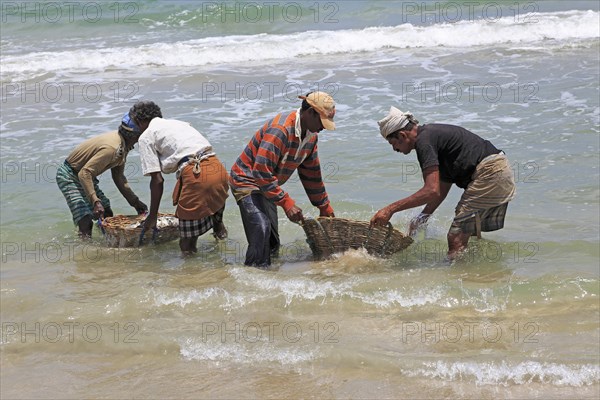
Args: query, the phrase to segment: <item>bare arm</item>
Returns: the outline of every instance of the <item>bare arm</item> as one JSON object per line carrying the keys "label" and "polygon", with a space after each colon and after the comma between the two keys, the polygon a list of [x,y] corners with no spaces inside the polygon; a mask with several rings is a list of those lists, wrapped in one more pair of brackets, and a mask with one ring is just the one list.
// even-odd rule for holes
{"label": "bare arm", "polygon": [[420,214],[412,220],[410,224],[409,235],[412,236],[416,233],[419,227],[427,222],[429,218],[443,201],[446,197],[452,185],[452,183],[440,181],[440,192],[439,196],[428,203]]}
{"label": "bare arm", "polygon": [[422,212],[424,214],[433,214],[440,204],[444,201],[448,194],[453,184],[448,182],[440,181],[439,184],[440,188],[440,192],[438,196],[431,201],[428,202]]}
{"label": "bare arm", "polygon": [[[408,209],[431,203],[438,201],[442,191],[440,186],[439,171],[437,165],[423,170],[424,186],[412,195],[397,201],[383,208],[376,213],[371,220],[371,226],[376,225],[383,226],[388,223],[393,214]],[[442,199],[438,204],[441,203]]]}
{"label": "bare arm", "polygon": [[151,183],[150,181],[151,199],[150,210],[144,227],[144,231],[156,227],[157,218],[159,207],[163,192],[164,186],[164,179],[161,172],[155,172],[151,174]]}
{"label": "bare arm", "polygon": [[127,180],[124,174],[124,164],[121,165],[113,168],[112,167],[111,172],[113,180],[119,191],[132,207],[134,207],[138,213],[142,213],[147,211],[147,207],[135,194],[129,185]]}

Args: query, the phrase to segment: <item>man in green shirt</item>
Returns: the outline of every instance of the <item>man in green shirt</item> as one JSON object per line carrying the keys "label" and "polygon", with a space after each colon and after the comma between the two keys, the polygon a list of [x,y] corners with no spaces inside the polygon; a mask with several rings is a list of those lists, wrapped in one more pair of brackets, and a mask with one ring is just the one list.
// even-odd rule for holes
{"label": "man in green shirt", "polygon": [[128,153],[138,141],[141,132],[126,113],[117,131],[110,132],[88,139],[76,147],[58,169],[56,179],[59,187],[66,199],[72,214],[74,223],[78,226],[80,236],[86,238],[91,237],[93,223],[95,219],[113,216],[109,200],[99,188],[97,176],[110,169],[114,183],[120,192],[128,202],[140,214],[146,212],[148,208],[135,194],[130,187],[124,174],[125,163]]}

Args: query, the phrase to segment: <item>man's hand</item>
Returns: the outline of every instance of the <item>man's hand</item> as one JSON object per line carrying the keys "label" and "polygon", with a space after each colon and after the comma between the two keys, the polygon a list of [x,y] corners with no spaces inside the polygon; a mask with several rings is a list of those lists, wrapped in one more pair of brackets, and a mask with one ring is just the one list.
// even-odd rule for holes
{"label": "man's hand", "polygon": [[299,207],[295,206],[294,206],[285,212],[289,220],[295,223],[298,223],[304,221],[304,217],[303,216],[302,211]]}
{"label": "man's hand", "polygon": [[379,226],[384,226],[388,223],[391,218],[393,214],[387,207],[383,207],[385,208],[380,209],[372,218],[370,222],[370,227]]}
{"label": "man's hand", "polygon": [[409,236],[413,237],[416,233],[419,228],[427,222],[431,214],[427,214],[421,213],[416,217],[411,220],[410,225],[409,232]]}
{"label": "man's hand", "polygon": [[143,224],[143,232],[146,232],[156,227],[157,223],[157,215],[155,214],[150,213],[145,220]]}
{"label": "man's hand", "polygon": [[335,216],[333,211],[334,210],[330,208],[328,209],[321,209],[320,212],[320,217],[329,217],[334,218]]}
{"label": "man's hand", "polygon": [[105,210],[101,202],[99,200],[94,203],[93,214],[94,219],[96,219],[103,218]]}
{"label": "man's hand", "polygon": [[138,214],[139,215],[146,213],[148,210],[148,209],[147,205],[140,200],[138,199],[137,203],[133,205],[133,206]]}

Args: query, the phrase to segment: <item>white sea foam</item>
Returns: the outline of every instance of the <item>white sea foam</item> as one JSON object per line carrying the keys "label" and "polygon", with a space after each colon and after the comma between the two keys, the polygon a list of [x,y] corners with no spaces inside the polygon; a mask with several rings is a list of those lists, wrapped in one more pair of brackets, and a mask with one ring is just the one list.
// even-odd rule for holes
{"label": "white sea foam", "polygon": [[374,305],[380,308],[386,308],[394,306],[406,307],[407,308],[418,306],[424,306],[429,304],[446,306],[451,307],[452,301],[446,297],[445,291],[439,288],[429,290],[425,289],[417,291],[416,293],[408,292],[396,289],[380,291],[371,294],[357,293],[352,293],[350,297],[359,299],[366,304]]}
{"label": "white sea foam", "polygon": [[447,295],[447,287],[436,287],[428,289],[413,290],[409,289],[394,289],[363,292],[359,286],[364,285],[373,285],[378,278],[367,279],[364,275],[347,278],[341,281],[319,281],[309,277],[292,277],[277,275],[263,276],[265,275],[255,276],[254,271],[241,268],[232,269],[232,274],[235,279],[247,286],[258,289],[262,293],[270,293],[271,297],[285,296],[285,305],[288,306],[295,301],[312,300],[318,300],[324,303],[329,299],[333,300],[352,299],[357,300],[366,305],[374,306],[378,308],[385,308],[398,306],[407,308],[434,305],[446,308],[459,304],[457,300]]}
{"label": "white sea foam", "polygon": [[320,282],[307,277],[286,277],[277,275],[257,276],[254,271],[249,271],[245,268],[234,268],[231,272],[232,276],[241,283],[258,289],[263,293],[271,293],[274,295],[281,295],[285,296],[286,302],[286,306],[290,305],[294,299],[305,300],[325,299],[329,297],[333,298],[340,297],[345,294],[349,293],[354,286],[360,283],[359,277],[352,277],[341,282],[325,281]]}
{"label": "white sea foam", "polygon": [[600,366],[591,364],[579,365],[571,365],[552,363],[542,363],[535,361],[528,361],[515,364],[504,362],[499,363],[491,362],[447,362],[440,361],[423,364],[426,368],[402,371],[408,376],[420,376],[451,381],[467,381],[472,380],[481,385],[501,385],[539,383],[550,384],[558,386],[580,386],[596,384],[600,381]]}
{"label": "white sea foam", "polygon": [[586,107],[588,102],[587,99],[580,99],[576,98],[576,96],[569,92],[561,92],[561,100],[565,105],[565,106],[573,108]]}
{"label": "white sea foam", "polygon": [[201,290],[194,290],[183,292],[170,293],[158,292],[153,292],[154,301],[156,306],[169,306],[174,305],[182,308],[191,305],[208,308],[216,306],[226,310],[239,309],[259,299],[260,296],[239,294],[233,294],[222,288],[211,287]]}
{"label": "white sea foam", "polygon": [[193,290],[185,292],[171,293],[157,292],[153,294],[155,306],[176,306],[182,308],[193,306],[204,308],[219,307],[226,310],[239,309],[258,300],[284,296],[287,307],[295,301],[310,300],[318,300],[350,298],[378,308],[386,308],[397,306],[409,308],[430,305],[436,305],[444,307],[452,307],[457,301],[445,296],[445,291],[441,289],[421,290],[414,292],[395,289],[378,291],[373,293],[363,293],[357,290],[350,290],[347,284],[337,285],[332,282],[318,282],[302,278],[276,280],[269,279],[260,284],[254,281],[248,283],[253,286],[259,286],[268,294],[260,295],[254,293],[244,292],[232,294],[221,288],[209,288],[202,290]]}
{"label": "white sea foam", "polygon": [[445,23],[422,27],[405,24],[396,26],[332,31],[313,31],[290,34],[265,34],[220,36],[170,43],[162,42],[131,47],[126,46],[46,52],[32,52],[24,54],[8,54],[3,57],[2,79],[49,72],[82,71],[101,71],[109,68],[124,69],[137,69],[163,67],[194,67],[212,64],[223,64],[273,60],[290,60],[309,56],[369,52],[392,49],[442,47],[449,48],[461,48],[514,44],[519,46],[551,40],[571,46],[573,40],[598,38],[600,34],[598,29],[599,13],[592,11],[571,11],[535,14],[530,23],[516,22],[510,17],[494,20],[463,21],[451,24]]}
{"label": "white sea foam", "polygon": [[168,294],[164,293],[154,293],[154,301],[157,306],[166,305],[179,305],[180,307],[184,307],[189,304],[200,304],[211,298],[225,296],[228,294],[224,289],[218,288],[208,288],[201,291],[193,290],[189,292],[185,293]]}
{"label": "white sea foam", "polygon": [[243,364],[252,364],[268,362],[276,362],[282,365],[293,365],[314,360],[317,356],[319,350],[313,346],[312,350],[303,350],[300,345],[290,349],[286,348],[281,348],[268,343],[263,343],[257,344],[247,343],[243,340],[239,343],[233,342],[229,343],[216,341],[217,342],[204,341],[189,338],[181,341],[180,346],[180,353],[184,359],[191,360],[204,360],[216,362],[224,362],[226,361]]}

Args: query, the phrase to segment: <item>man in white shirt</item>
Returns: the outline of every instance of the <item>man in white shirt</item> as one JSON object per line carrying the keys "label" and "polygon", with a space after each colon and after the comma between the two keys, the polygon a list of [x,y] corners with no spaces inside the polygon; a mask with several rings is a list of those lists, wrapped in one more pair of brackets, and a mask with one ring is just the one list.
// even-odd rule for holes
{"label": "man in white shirt", "polygon": [[130,115],[142,133],[139,143],[142,171],[145,176],[151,175],[151,202],[149,214],[144,227],[145,231],[156,227],[158,211],[163,192],[164,180],[162,174],[176,173],[177,181],[173,195],[173,204],[177,206],[175,215],[179,218],[180,248],[184,254],[196,253],[198,237],[212,228],[214,236],[219,239],[227,238],[227,230],[222,221],[226,198],[228,197],[228,177],[225,169],[217,157],[207,139],[187,122],[163,119],[160,108],[152,101],[143,101],[135,104],[130,111]]}

